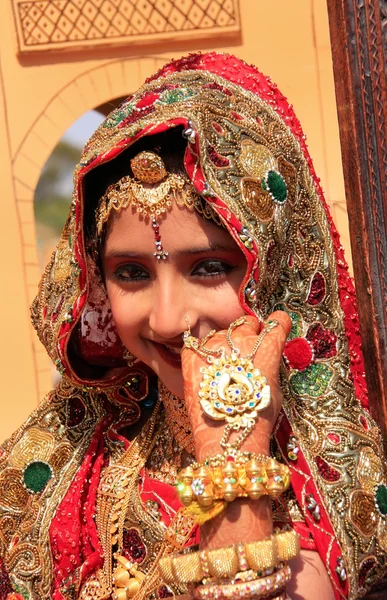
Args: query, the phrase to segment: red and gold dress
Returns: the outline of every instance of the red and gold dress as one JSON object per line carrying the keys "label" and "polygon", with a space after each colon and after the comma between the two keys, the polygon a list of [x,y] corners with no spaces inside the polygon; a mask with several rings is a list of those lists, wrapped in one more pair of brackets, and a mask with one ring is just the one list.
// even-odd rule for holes
{"label": "red and gold dress", "polygon": [[[193,186],[218,215],[247,258],[247,272],[238,295],[245,312],[265,318],[275,309],[288,312],[293,328],[285,346],[281,375],[284,404],[272,436],[273,453],[291,469],[291,491],[273,507],[276,523],[294,526],[301,536],[301,546],[317,550],[326,566],[336,598],[356,600],[384,573],[387,547],[387,485],[380,433],[369,414],[354,289],[339,241],[311,161],[302,130],[293,110],[274,83],[252,67],[227,54],[194,54],[168,64],[107,117],[87,144],[75,173],[75,191],[70,213],[57,248],[45,272],[32,311],[33,322],[41,340],[63,377],[61,381],[11,439],[3,444],[0,459],[0,600],[121,598],[125,585],[136,600],[161,598],[185,592],[166,585],[158,574],[157,561],[165,554],[198,541],[198,526],[182,515],[174,483],[180,464],[193,449],[183,402],[159,385],[157,391],[148,372],[139,366],[124,368],[123,350],[112,319],[92,240],[98,195],[95,183],[98,175],[140,138],[179,127],[186,140],[184,166]],[[139,421],[142,406],[152,397],[151,417],[131,442],[125,432]]]}

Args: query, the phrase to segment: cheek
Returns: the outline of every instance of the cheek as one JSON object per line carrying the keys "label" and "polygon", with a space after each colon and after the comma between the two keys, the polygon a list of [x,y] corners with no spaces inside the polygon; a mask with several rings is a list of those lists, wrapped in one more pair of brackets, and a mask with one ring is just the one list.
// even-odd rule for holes
{"label": "cheek", "polygon": [[113,317],[117,330],[124,344],[130,337],[135,337],[138,330],[138,326],[141,318],[139,311],[141,304],[130,300],[130,298],[121,292],[118,293],[108,287],[108,296]]}
{"label": "cheek", "polygon": [[207,313],[211,320],[217,330],[227,329],[230,324],[245,313],[239,302],[238,296],[234,289],[228,288],[225,290],[221,290],[216,294],[212,295],[207,304]]}

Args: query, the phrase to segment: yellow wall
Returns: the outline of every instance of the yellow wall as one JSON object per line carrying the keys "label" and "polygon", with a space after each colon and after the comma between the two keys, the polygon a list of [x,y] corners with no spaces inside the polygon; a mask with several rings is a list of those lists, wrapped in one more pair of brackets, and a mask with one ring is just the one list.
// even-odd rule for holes
{"label": "yellow wall", "polygon": [[[86,49],[76,53],[52,54],[48,51],[39,58],[35,55],[19,57],[11,0],[4,1],[0,30],[1,82],[0,145],[3,159],[1,183],[2,199],[2,233],[0,237],[3,292],[1,296],[2,338],[0,349],[0,380],[2,384],[2,403],[0,425],[0,440],[10,434],[37,404],[51,384],[51,370],[44,351],[29,325],[28,307],[35,294],[39,275],[33,211],[34,190],[45,162],[64,132],[83,113],[114,98],[128,94],[139,86],[145,78],[170,58],[199,48],[204,51],[214,49],[212,40],[196,42],[169,41],[153,46],[150,36],[146,52],[139,47]],[[308,137],[310,150],[345,245],[349,245],[347,227],[326,7],[323,0],[276,0],[240,0],[241,36],[232,46],[228,40],[223,47],[221,32],[216,39],[216,49],[232,52],[271,76],[292,103]]]}

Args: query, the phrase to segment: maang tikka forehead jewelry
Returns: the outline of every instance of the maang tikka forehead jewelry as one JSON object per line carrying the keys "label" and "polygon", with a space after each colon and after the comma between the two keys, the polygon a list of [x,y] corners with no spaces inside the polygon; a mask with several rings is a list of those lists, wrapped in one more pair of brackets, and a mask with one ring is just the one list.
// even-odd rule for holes
{"label": "maang tikka forehead jewelry", "polygon": [[[108,187],[98,206],[96,223],[97,235],[101,234],[104,225],[108,220],[113,210],[119,211],[130,206],[134,207],[137,212],[151,219],[155,239],[156,251],[153,255],[159,260],[165,260],[168,256],[168,252],[164,251],[161,239],[157,218],[172,206],[172,198],[179,204],[190,208],[194,207],[198,197],[189,180],[184,175],[167,172],[164,162],[160,156],[150,151],[142,151],[131,160],[130,164],[134,177],[125,176],[115,183]],[[145,187],[144,184],[151,185],[158,187]]]}

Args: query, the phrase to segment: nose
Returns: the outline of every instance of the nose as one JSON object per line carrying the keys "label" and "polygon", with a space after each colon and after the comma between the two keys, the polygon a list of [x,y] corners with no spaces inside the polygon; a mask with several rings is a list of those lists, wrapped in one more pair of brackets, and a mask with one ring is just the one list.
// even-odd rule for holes
{"label": "nose", "polygon": [[193,308],[188,294],[183,285],[174,285],[172,281],[163,281],[158,284],[153,297],[153,303],[149,318],[149,326],[157,340],[180,341],[182,333],[188,329],[187,318],[192,330],[195,325],[198,317]]}

